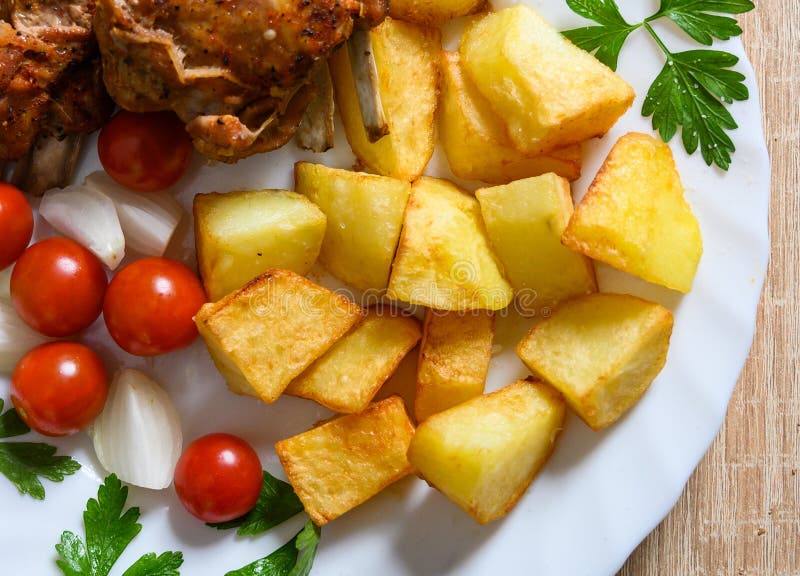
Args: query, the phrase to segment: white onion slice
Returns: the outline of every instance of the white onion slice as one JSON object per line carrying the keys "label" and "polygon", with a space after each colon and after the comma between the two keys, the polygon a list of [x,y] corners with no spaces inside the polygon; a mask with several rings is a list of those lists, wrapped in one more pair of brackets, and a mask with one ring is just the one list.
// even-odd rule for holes
{"label": "white onion slice", "polygon": [[51,340],[32,329],[19,317],[10,301],[0,299],[0,373],[11,373],[21,358],[32,349]]}
{"label": "white onion slice", "polygon": [[52,189],[45,193],[39,208],[39,213],[58,231],[81,244],[91,251],[107,266],[112,270],[116,268],[124,257],[125,249],[125,241],[115,206],[112,200],[100,191],[83,186],[78,185],[60,189]]}
{"label": "white onion slice", "polygon": [[175,466],[182,450],[182,434],[179,416],[169,396],[164,389],[142,372],[132,369],[123,369],[117,373],[112,383],[104,410],[94,422],[92,433],[95,451],[100,462],[107,471],[114,473],[123,481],[140,487],[158,490],[168,487],[172,482]]}
{"label": "white onion slice", "polygon": [[113,180],[107,173],[100,171],[90,174],[84,181],[85,186],[98,190],[110,197],[116,206],[120,222],[129,248],[146,256],[163,256],[183,214],[182,206],[166,192],[138,193],[125,188]]}

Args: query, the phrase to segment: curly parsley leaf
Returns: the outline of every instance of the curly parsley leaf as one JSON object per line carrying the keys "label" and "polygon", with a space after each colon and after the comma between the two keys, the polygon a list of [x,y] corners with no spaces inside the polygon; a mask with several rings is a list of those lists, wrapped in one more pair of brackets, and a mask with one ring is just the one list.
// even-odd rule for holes
{"label": "curly parsley leaf", "polygon": [[601,25],[582,27],[562,32],[572,43],[590,53],[594,53],[597,58],[613,70],[617,69],[619,55],[624,44],[630,34],[641,26],[641,24],[631,25],[622,16],[614,0],[566,0],[569,7],[578,14],[596,22]]}
{"label": "curly parsley leaf", "polygon": [[25,424],[14,409],[11,409],[2,414],[4,403],[1,398],[0,401],[0,431],[0,438],[8,438],[23,435],[30,432],[30,428]]}
{"label": "curly parsley leaf", "polygon": [[[136,507],[123,511],[129,489],[122,485],[118,478],[113,474],[106,478],[98,490],[98,496],[89,500],[83,515],[85,534],[85,542],[71,531],[65,531],[56,547],[60,557],[56,562],[65,576],[107,576],[125,549],[141,530],[142,526],[137,522],[141,512]],[[178,574],[177,569],[184,561],[179,553],[167,553],[157,557],[150,554],[143,556],[129,569],[134,571],[124,573],[130,576],[169,576]]]}
{"label": "curly parsley leaf", "polygon": [[253,509],[246,515],[232,521],[207,525],[222,530],[237,528],[237,534],[241,536],[254,536],[267,531],[303,511],[303,506],[290,484],[277,479],[266,471],[264,471],[262,489],[257,502]]}
{"label": "curly parsley leaf", "polygon": [[229,572],[224,576],[308,576],[312,567],[321,534],[321,529],[308,520],[306,525],[292,540],[268,556],[237,570]]}
{"label": "curly parsley leaf", "polygon": [[143,556],[124,572],[122,576],[179,576],[179,569],[183,562],[183,555],[179,552],[166,552],[157,557],[155,553],[149,553]]}
{"label": "curly parsley leaf", "polygon": [[742,30],[738,24],[737,20],[720,14],[741,14],[753,10],[755,6],[751,0],[662,0],[660,10],[647,21],[651,21],[662,17],[668,17],[691,37],[701,44],[711,46],[714,39],[727,40],[742,34]]}
{"label": "curly parsley leaf", "polygon": [[652,116],[653,128],[658,131],[665,142],[671,140],[680,126],[684,148],[691,154],[699,148],[704,159],[708,165],[716,164],[726,171],[730,166],[731,155],[736,149],[726,130],[737,129],[737,124],[728,110],[721,101],[745,100],[749,95],[743,83],[744,76],[728,69],[739,61],[735,56],[717,51],[695,50],[668,55],[666,64],[648,92],[642,111],[644,116]]}
{"label": "curly parsley leaf", "polygon": [[4,475],[14,484],[21,494],[25,494],[42,501],[45,497],[45,490],[39,478],[45,478],[54,482],[62,482],[66,476],[74,474],[81,466],[69,456],[56,456],[56,448],[47,444],[14,442],[12,443],[0,443],[0,472]]}

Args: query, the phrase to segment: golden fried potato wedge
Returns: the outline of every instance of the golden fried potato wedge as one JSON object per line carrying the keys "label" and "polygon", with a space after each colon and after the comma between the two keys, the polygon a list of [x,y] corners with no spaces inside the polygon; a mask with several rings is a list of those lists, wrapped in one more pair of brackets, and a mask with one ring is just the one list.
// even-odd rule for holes
{"label": "golden fried potato wedge", "polygon": [[651,282],[685,293],[690,292],[703,250],[703,243],[699,224],[684,196],[684,190],[669,146],[649,135],[632,133],[621,137],[610,153],[583,200],[576,209],[562,238],[565,245],[590,257]]}
{"label": "golden fried potato wedge", "polygon": [[582,145],[576,144],[540,155],[526,154],[517,150],[509,139],[505,123],[494,111],[491,105],[463,71],[458,52],[446,51],[442,53],[442,87],[438,120],[439,138],[451,169],[457,177],[469,180],[478,180],[495,184],[503,184],[516,180],[553,172],[571,181],[580,177],[582,165]]}
{"label": "golden fried potato wedge", "polygon": [[440,25],[454,18],[476,13],[486,9],[488,5],[487,0],[391,0],[390,7],[390,16],[400,20],[426,25]]}
{"label": "golden fried potato wedge", "polygon": [[472,23],[463,35],[460,48],[462,63],[467,74],[507,124],[509,136],[515,147],[527,153],[536,154],[553,150],[605,134],[634,102],[634,90],[620,77],[590,54],[574,46],[532,9],[522,4],[486,15]]}
{"label": "golden fried potato wedge", "polygon": [[321,250],[319,260],[333,275],[355,288],[362,290],[386,290],[392,262],[398,243],[405,211],[411,189],[410,183],[392,178],[329,168],[322,165],[300,162],[295,165],[295,180],[297,192],[305,195],[321,209],[329,220]]}
{"label": "golden fried potato wedge", "polygon": [[195,317],[196,325],[208,348],[214,362],[233,392],[257,397],[267,403],[275,401],[294,378],[321,356],[354,325],[364,317],[365,311],[352,302],[290,271],[269,270],[240,289],[217,302],[204,305]]}
{"label": "golden fried potato wedge", "polygon": [[574,209],[569,182],[555,174],[550,174],[517,181],[507,185],[481,189],[476,192],[491,245],[503,266],[505,274],[515,291],[525,297],[518,300],[527,307],[526,314],[539,311],[569,297],[595,292],[597,288],[594,267],[589,259],[561,244],[561,236]]}
{"label": "golden fried potato wedge", "polygon": [[672,313],[660,305],[627,295],[615,294],[595,294],[563,302],[550,317],[538,324],[518,346],[517,353],[534,374],[551,384],[562,393],[574,411],[593,429],[600,430],[615,422],[641,398],[665,364],[673,325]]}
{"label": "golden fried potato wedge", "polygon": [[391,397],[371,406],[365,412],[340,417],[295,437],[278,442],[275,446],[278,456],[291,484],[314,523],[321,526],[349,511],[372,497],[389,485],[409,474],[411,470],[406,454],[414,431],[401,398]]}
{"label": "golden fried potato wedge", "polygon": [[194,197],[195,236],[199,269],[208,298],[215,302],[269,269],[285,269],[304,275],[311,269],[318,257],[326,227],[326,216],[305,197],[293,192],[278,190],[263,190],[224,193],[199,194]]}
{"label": "golden fried potato wedge", "polygon": [[434,151],[434,116],[438,97],[439,67],[438,62],[441,49],[441,34],[439,30],[387,18],[383,23],[369,32],[379,79],[379,92],[390,133],[376,142],[371,142],[365,129],[347,49],[339,49],[329,60],[335,90],[336,104],[342,119],[347,137],[354,153],[365,166],[378,173],[410,182],[422,174]]}
{"label": "golden fried potato wedge", "polygon": [[521,380],[494,393],[479,397],[432,416],[419,426],[408,451],[409,461],[420,476],[451,499],[482,525],[506,515],[515,505],[553,452],[565,419],[566,408],[562,396],[544,383]]}
{"label": "golden fried potato wedge", "polygon": [[359,413],[364,411],[380,388],[396,370],[402,360],[421,338],[419,322],[414,318],[395,315],[384,310],[370,309],[367,317],[290,384],[286,390],[288,394],[313,400],[335,412],[346,413]]}
{"label": "golden fried potato wedge", "polygon": [[420,348],[417,375],[416,394],[414,408],[417,422],[421,422],[431,416],[483,394],[491,357],[494,332],[494,313],[485,311],[449,312],[428,309],[425,317],[422,343]]}
{"label": "golden fried potato wedge", "polygon": [[504,309],[514,296],[511,287],[502,276],[487,241],[477,200],[448,181],[423,177],[413,184],[397,255],[394,262],[387,295],[393,299],[443,310]]}

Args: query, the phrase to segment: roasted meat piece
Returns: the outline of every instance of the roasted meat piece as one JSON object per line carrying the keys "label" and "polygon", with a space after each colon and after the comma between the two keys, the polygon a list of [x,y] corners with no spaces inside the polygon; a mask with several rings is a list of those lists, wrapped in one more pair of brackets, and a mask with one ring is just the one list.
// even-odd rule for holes
{"label": "roasted meat piece", "polygon": [[[53,184],[53,175],[71,171],[71,166],[55,165],[37,169],[40,174],[31,174],[31,167],[38,166],[42,158],[35,151],[46,149],[51,152],[59,148],[74,161],[81,134],[96,130],[109,116],[113,106],[101,82],[99,53],[92,32],[92,17],[95,6],[93,0],[60,1],[56,0],[0,0],[0,160],[22,160],[17,167],[15,181],[34,192],[41,192],[33,181],[43,178]],[[64,146],[75,150],[63,150]]]}
{"label": "roasted meat piece", "polygon": [[184,121],[197,149],[210,158],[232,162],[253,154],[278,148],[292,137],[313,94],[309,79],[312,66],[346,40],[356,27],[372,27],[384,19],[389,6],[386,0],[98,0],[94,24],[103,59],[103,70],[106,87],[120,107],[137,112],[173,109]]}

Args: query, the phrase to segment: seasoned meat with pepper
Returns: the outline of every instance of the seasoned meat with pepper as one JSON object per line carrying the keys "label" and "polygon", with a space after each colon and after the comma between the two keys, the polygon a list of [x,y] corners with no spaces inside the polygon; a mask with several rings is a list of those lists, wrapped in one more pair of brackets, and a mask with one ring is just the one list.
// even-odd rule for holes
{"label": "seasoned meat with pepper", "polygon": [[53,0],[0,0],[0,160],[19,160],[29,153],[38,139],[56,138],[60,140],[71,134],[90,132],[98,128],[111,113],[112,104],[102,85],[99,55],[91,30],[94,0],[63,1]]}
{"label": "seasoned meat with pepper", "polygon": [[309,79],[313,64],[326,57],[349,37],[355,27],[371,27],[384,20],[388,7],[388,0],[99,0],[94,22],[96,35],[102,52],[105,85],[120,107],[139,112],[172,109],[185,121],[197,149],[210,158],[232,162],[253,154],[278,148],[292,137],[313,94]]}

